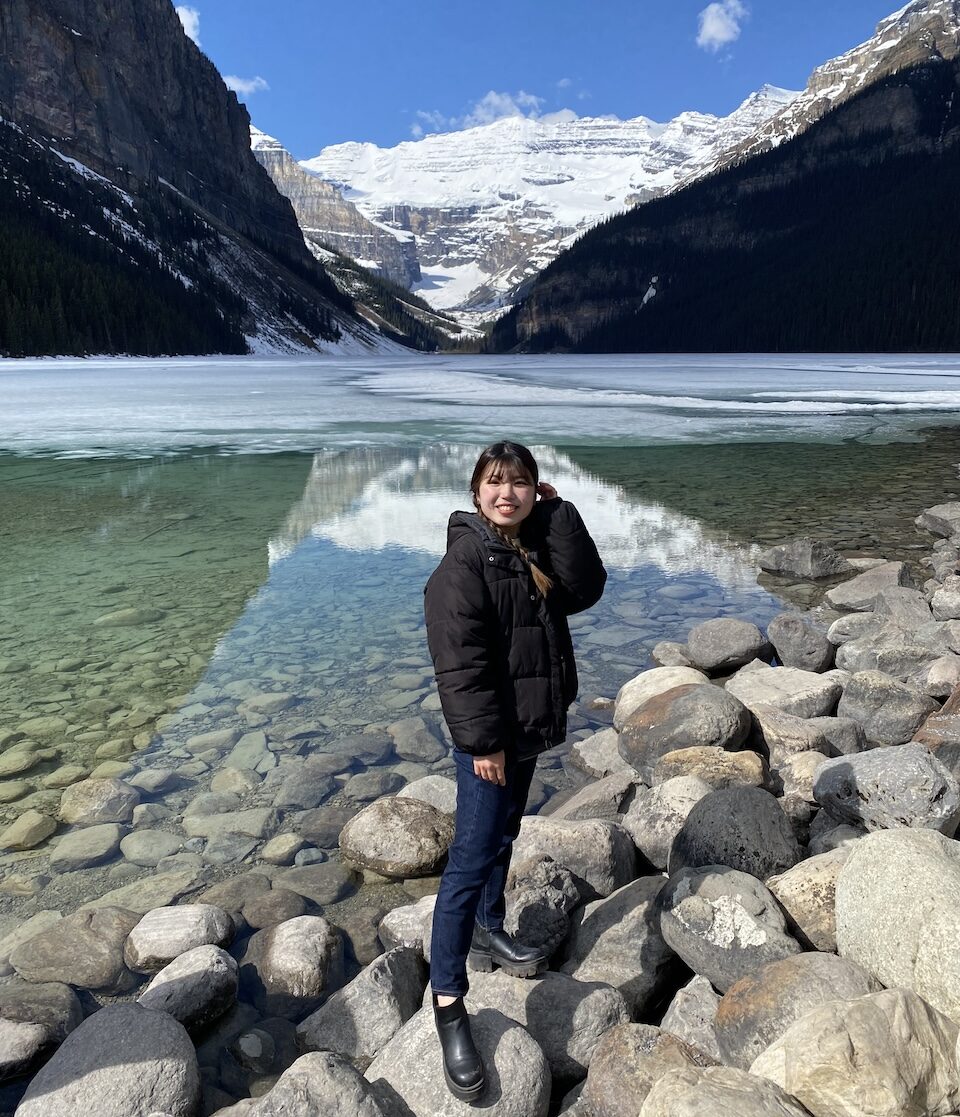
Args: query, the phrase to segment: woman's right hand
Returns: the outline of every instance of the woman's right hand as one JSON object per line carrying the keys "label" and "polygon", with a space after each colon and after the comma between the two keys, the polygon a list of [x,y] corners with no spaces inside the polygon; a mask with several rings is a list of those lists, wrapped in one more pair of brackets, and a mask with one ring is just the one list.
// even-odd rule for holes
{"label": "woman's right hand", "polygon": [[474,758],[474,772],[479,778],[505,786],[505,752],[502,750],[493,754]]}

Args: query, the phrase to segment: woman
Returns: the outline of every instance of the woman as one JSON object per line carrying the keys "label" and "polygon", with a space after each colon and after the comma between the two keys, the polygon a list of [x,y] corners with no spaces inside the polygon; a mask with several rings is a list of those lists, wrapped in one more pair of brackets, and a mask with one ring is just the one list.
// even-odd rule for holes
{"label": "woman", "polygon": [[484,1089],[484,1069],[472,1038],[463,999],[468,987],[466,964],[488,971],[497,966],[515,977],[534,977],[548,962],[541,951],[518,943],[504,931],[504,893],[513,841],[517,836],[538,754],[566,738],[566,710],[577,694],[577,677],[567,617],[598,602],[607,578],[595,546],[574,506],[560,499],[552,485],[539,481],[538,466],[526,446],[499,441],[482,452],[469,482],[476,513],[453,512],[448,525],[447,553],[425,587],[426,626],[444,716],[453,739],[457,779],[456,831],[436,901],[431,946],[431,986],[446,1080],[451,1091],[462,1100],[476,1099]]}

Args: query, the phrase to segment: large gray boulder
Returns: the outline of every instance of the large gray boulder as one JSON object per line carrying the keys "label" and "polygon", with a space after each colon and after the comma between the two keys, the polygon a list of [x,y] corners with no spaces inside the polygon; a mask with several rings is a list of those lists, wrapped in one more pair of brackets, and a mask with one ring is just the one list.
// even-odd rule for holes
{"label": "large gray boulder", "polygon": [[234,935],[234,924],[229,914],[221,908],[208,904],[192,904],[158,908],[146,913],[131,931],[124,947],[125,962],[132,970],[143,973],[157,972],[180,955],[199,946],[210,945],[221,947],[228,946]]}
{"label": "large gray boulder", "polygon": [[159,971],[138,998],[137,1003],[145,1008],[168,1013],[190,1030],[201,1028],[224,1013],[235,1003],[238,986],[238,966],[236,960],[224,950],[214,945],[204,945],[187,950]]}
{"label": "large gray boulder", "polygon": [[35,984],[14,976],[0,985],[0,1080],[28,1073],[37,1061],[59,1044],[83,1021],[83,1011],[76,995],[70,987],[61,983]]}
{"label": "large gray boulder", "polygon": [[504,926],[508,933],[517,935],[522,943],[542,949],[550,957],[567,938],[570,930],[570,914],[581,901],[581,892],[571,871],[547,856],[521,861],[513,861],[508,879],[508,887],[505,898],[506,912]]}
{"label": "large gray boulder", "polygon": [[707,1054],[717,1061],[721,1061],[721,1055],[716,1035],[715,1019],[721,998],[716,992],[707,978],[695,974],[687,984],[678,990],[664,1015],[660,1026],[662,1030],[676,1036]]}
{"label": "large gray boulder", "polygon": [[892,586],[881,590],[874,599],[872,609],[873,616],[884,625],[899,629],[904,634],[912,633],[928,625],[932,618],[931,607],[922,591],[910,587],[900,586]]}
{"label": "large gray boulder", "polygon": [[324,1004],[300,1023],[297,1029],[297,1039],[301,1050],[335,1052],[350,1060],[361,1072],[408,1020],[419,1010],[422,995],[427,982],[427,970],[421,954],[412,948],[402,946],[390,950],[373,961],[345,986],[331,995]]}
{"label": "large gray boulder", "polygon": [[835,677],[792,667],[772,667],[765,664],[750,664],[740,670],[726,682],[725,689],[737,698],[752,711],[760,704],[772,706],[786,713],[805,718],[832,714],[844,689]]}
{"label": "large gray boulder", "polygon": [[634,1017],[643,1013],[660,994],[669,975],[673,953],[666,944],[661,931],[658,904],[658,896],[665,883],[661,876],[639,878],[605,898],[586,905],[579,913],[566,948],[566,960],[560,970],[583,982],[604,982],[617,988],[624,996]]}
{"label": "large gray boulder", "polygon": [[414,798],[427,803],[446,814],[454,814],[456,809],[457,788],[456,781],[446,776],[434,774],[414,780],[402,788],[397,793],[397,798]]}
{"label": "large gray boulder", "polygon": [[897,829],[872,832],[854,843],[836,884],[837,945],[840,955],[859,964],[888,988],[898,986],[914,990],[935,1008],[960,1023],[960,957],[956,948],[960,937],[960,844],[934,830]]}
{"label": "large gray boulder", "polygon": [[378,936],[386,951],[390,951],[398,947],[405,947],[418,951],[429,961],[429,932],[432,921],[432,914],[436,901],[436,895],[432,894],[422,897],[419,901],[392,909],[384,915],[378,926]]}
{"label": "large gray boulder", "polygon": [[802,947],[787,933],[785,918],[774,897],[760,881],[745,873],[719,866],[684,869],[670,876],[659,897],[661,933],[664,941],[695,973],[707,978],[716,989],[724,992],[743,977],[755,972],[767,963],[800,953]]}
{"label": "large gray boulder", "polygon": [[955,535],[960,534],[960,502],[946,502],[926,509],[917,516],[914,521],[917,527],[939,537],[948,538]]}
{"label": "large gray boulder", "polygon": [[907,566],[902,562],[894,561],[885,563],[859,574],[826,592],[825,596],[828,603],[838,610],[857,611],[866,611],[872,609],[877,594],[888,587],[899,586],[914,587]]}
{"label": "large gray boulder", "polygon": [[283,1072],[266,1094],[255,1099],[248,1099],[217,1113],[216,1117],[394,1117],[393,1108],[384,1108],[371,1086],[347,1060],[333,1052],[312,1052],[303,1055]]}
{"label": "large gray boulder", "polygon": [[[547,811],[550,817],[575,821],[592,819],[619,822],[633,801],[637,790],[644,787],[633,768],[629,768],[586,785],[566,800],[556,809]],[[548,803],[548,809],[553,803]]]}
{"label": "large gray boulder", "polygon": [[852,572],[855,568],[833,548],[823,542],[807,537],[799,537],[771,547],[762,552],[758,558],[758,564],[763,571],[783,576],[811,580],[831,577]]}
{"label": "large gray boulder", "polygon": [[952,574],[945,578],[940,589],[935,591],[931,600],[931,606],[933,618],[938,621],[943,621],[960,619],[960,575]]}
{"label": "large gray boulder", "polygon": [[929,751],[919,744],[906,744],[824,761],[817,771],[813,789],[816,800],[837,822],[857,824],[871,830],[905,827],[935,829],[952,836],[960,819],[960,782]]}
{"label": "large gray boulder", "polygon": [[927,717],[939,708],[938,703],[917,688],[904,683],[881,671],[862,671],[854,675],[844,690],[837,709],[839,716],[852,718],[862,726],[868,742],[874,745],[898,745],[909,741]]}
{"label": "large gray boulder", "polygon": [[430,875],[438,870],[453,838],[454,826],[450,815],[419,799],[392,797],[378,800],[368,805],[346,824],[340,834],[340,850],[345,860],[358,867],[372,870],[386,876],[405,878]]}
{"label": "large gray boulder", "polygon": [[747,1069],[760,1054],[808,1012],[830,1000],[855,998],[879,991],[881,985],[857,965],[835,955],[813,951],[795,955],[767,964],[755,973],[742,978],[727,990],[719,1004],[714,1023],[718,1043],[725,1063]]}
{"label": "large gray boulder", "polygon": [[825,755],[849,755],[861,752],[867,747],[865,734],[859,723],[848,717],[825,717],[809,718],[807,724],[824,737],[830,747]]}
{"label": "large gray boulder", "polygon": [[768,659],[771,654],[770,646],[758,627],[750,622],[732,618],[714,618],[693,626],[688,634],[686,648],[688,657],[695,667],[709,674],[723,674],[734,670],[756,659]]}
{"label": "large gray boulder", "polygon": [[652,1087],[638,1117],[703,1117],[707,1114],[734,1114],[738,1117],[809,1117],[808,1111],[794,1098],[781,1089],[777,1084],[736,1068],[719,1066],[702,1068],[689,1067],[670,1069]]}
{"label": "large gray boulder", "polygon": [[105,907],[96,911],[79,911],[59,921],[17,946],[10,956],[10,964],[22,978],[35,982],[57,982],[103,992],[123,992],[136,983],[124,964],[123,949],[127,936],[139,920],[137,914],[123,909]]}
{"label": "large gray boulder", "polygon": [[573,741],[570,756],[570,762],[591,777],[598,779],[621,772],[633,773],[634,769],[621,757],[618,748],[618,733],[616,729],[608,728],[591,735],[586,739]]}
{"label": "large gray boulder", "polygon": [[[478,1103],[490,1117],[546,1117],[550,1100],[551,1080],[549,1065],[539,1045],[521,1025],[494,1010],[486,1009],[471,1017],[471,1030],[485,1067],[487,1089]],[[444,1080],[441,1053],[431,1007],[417,1013],[393,1038],[367,1068],[365,1077],[374,1087],[396,1095],[414,1117],[457,1117],[469,1111],[469,1107],[452,1096]]]}
{"label": "large gray boulder", "polygon": [[772,767],[778,767],[788,758],[799,753],[813,751],[826,755],[834,755],[834,751],[823,731],[813,722],[824,720],[801,718],[765,704],[758,704],[752,712],[754,733],[751,744],[765,749]]}
{"label": "large gray boulder", "polygon": [[761,880],[790,868],[800,860],[801,853],[789,821],[774,796],[762,789],[750,787],[733,787],[716,791],[698,801],[690,811],[671,848],[668,867],[671,877],[679,868],[724,865],[748,873]]}
{"label": "large gray boulder", "polygon": [[661,667],[644,671],[623,685],[617,695],[614,711],[614,728],[619,731],[633,712],[651,698],[675,687],[686,684],[701,684],[709,682],[709,677],[703,672],[689,667]]}
{"label": "large gray boulder", "polygon": [[782,665],[819,673],[830,669],[833,665],[834,649],[826,634],[813,627],[802,615],[795,613],[783,613],[774,618],[767,627],[767,635]]}
{"label": "large gray boulder", "polygon": [[587,1111],[609,1117],[636,1117],[654,1084],[668,1071],[677,1067],[714,1065],[715,1060],[672,1034],[652,1026],[626,1022],[609,1029],[597,1045],[583,1092]]}
{"label": "large gray boulder", "polygon": [[750,714],[741,702],[718,687],[708,684],[684,684],[652,697],[631,713],[620,732],[618,746],[621,757],[633,767],[648,784],[652,780],[655,767],[660,757],[679,748],[692,747],[717,747],[736,751],[745,742],[750,730]]}
{"label": "large gray boulder", "polygon": [[830,624],[826,634],[828,639],[834,646],[838,647],[852,641],[874,636],[886,623],[883,618],[879,618],[871,611],[862,613],[850,613],[841,615]]}
{"label": "large gray boulder", "polygon": [[43,1025],[26,1022],[19,1022],[0,1017],[0,1081],[27,1074],[37,1061],[48,1044],[48,1034]]}
{"label": "large gray boulder", "polygon": [[591,1062],[597,1044],[609,1029],[630,1020],[629,1008],[622,995],[606,983],[581,981],[562,973],[547,971],[535,981],[522,981],[496,971],[488,974],[472,973],[465,1003],[472,1017],[484,1010],[493,1010],[523,1025],[541,1048],[548,1061],[555,1087],[562,1089],[583,1079]]}
{"label": "large gray boulder", "polygon": [[343,984],[343,944],[340,932],[320,916],[301,916],[257,932],[249,940],[240,965],[241,983],[259,1010],[268,1015],[286,1016],[297,1021],[316,1009],[328,995]]}
{"label": "large gray boulder", "polygon": [[927,670],[940,653],[912,639],[910,635],[892,626],[885,626],[867,636],[849,641],[837,650],[836,666],[853,674],[868,671],[881,671],[901,681],[907,681],[920,672]]}
{"label": "large gray boulder", "polygon": [[841,846],[822,853],[811,855],[784,873],[769,877],[765,883],[787,913],[789,930],[808,949],[836,952],[835,890],[840,871],[849,856],[849,846]]}
{"label": "large gray boulder", "polygon": [[546,855],[568,868],[574,875],[584,895],[607,896],[633,878],[636,861],[636,852],[631,838],[620,824],[596,820],[571,821],[539,816],[524,816],[513,850],[513,857],[519,861]]}
{"label": "large gray boulder", "polygon": [[200,1098],[200,1081],[196,1055],[185,1028],[169,1015],[126,1004],[109,1005],[94,1013],[71,1033],[44,1068],[32,1080],[17,1110],[18,1117],[77,1117],[81,1114],[94,1114],[98,1117],[130,1117],[134,1114],[194,1117]]}
{"label": "large gray boulder", "polygon": [[665,870],[673,843],[693,807],[713,790],[710,784],[696,776],[679,776],[639,793],[623,818],[622,824],[633,840],[637,848],[654,867]]}
{"label": "large gray boulder", "polygon": [[956,1113],[960,1104],[960,1089],[955,1054],[958,1026],[908,989],[887,989],[851,1000],[830,1000],[799,1019],[754,1061],[750,1072],[775,1082],[803,1103],[813,1113],[852,1117],[924,1117]]}

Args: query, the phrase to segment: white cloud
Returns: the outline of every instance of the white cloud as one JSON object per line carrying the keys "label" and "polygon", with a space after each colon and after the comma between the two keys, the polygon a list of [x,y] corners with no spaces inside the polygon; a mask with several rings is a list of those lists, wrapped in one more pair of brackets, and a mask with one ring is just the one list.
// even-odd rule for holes
{"label": "white cloud", "polygon": [[226,75],[222,78],[227,87],[239,95],[248,97],[255,93],[270,89],[268,82],[259,76],[249,79],[242,78],[232,75]]}
{"label": "white cloud", "polygon": [[548,124],[553,123],[568,123],[579,119],[578,115],[575,111],[566,108],[557,111],[545,114],[540,117],[541,121]]}
{"label": "white cloud", "polygon": [[545,99],[522,90],[515,93],[499,92],[490,90],[461,116],[447,116],[437,110],[419,110],[415,113],[417,120],[411,127],[411,133],[416,139],[428,132],[454,131],[486,124],[508,117],[525,117],[539,120]]}
{"label": "white cloud", "polygon": [[462,127],[470,127],[490,123],[501,118],[525,116],[536,118],[544,99],[521,90],[517,94],[502,93],[491,90],[473,106],[463,119]]}
{"label": "white cloud", "polygon": [[199,31],[199,25],[200,15],[199,11],[195,8],[184,5],[180,5],[176,7],[176,12],[188,37],[193,40],[198,47],[200,46]]}
{"label": "white cloud", "polygon": [[714,53],[738,39],[741,32],[741,24],[749,15],[748,7],[739,0],[722,0],[710,4],[699,13],[699,29],[696,42],[699,47]]}
{"label": "white cloud", "polygon": [[557,88],[563,89],[568,88],[573,84],[572,80],[568,76],[563,78],[559,79],[556,83]]}

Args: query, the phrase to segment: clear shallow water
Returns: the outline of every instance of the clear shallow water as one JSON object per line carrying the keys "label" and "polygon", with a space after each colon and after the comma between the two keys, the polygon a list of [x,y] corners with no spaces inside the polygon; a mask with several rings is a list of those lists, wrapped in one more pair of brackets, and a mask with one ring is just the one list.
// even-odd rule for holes
{"label": "clear shallow water", "polygon": [[[132,766],[195,764],[188,742],[197,734],[223,729],[265,735],[251,755],[269,780],[294,757],[415,715],[441,733],[422,623],[422,586],[442,552],[450,510],[469,506],[464,488],[480,445],[505,433],[533,444],[545,478],[579,506],[612,575],[603,602],[574,623],[584,695],[610,694],[646,664],[658,639],[682,639],[692,624],[717,615],[745,616],[762,625],[802,592],[756,582],[756,550],[779,539],[808,532],[864,554],[920,554],[929,544],[911,525],[921,507],[958,496],[960,364],[928,360],[823,359],[797,367],[786,358],[737,364],[737,358],[460,360],[419,359],[384,362],[8,362],[0,365],[0,598],[0,735],[38,717],[64,719],[53,740],[59,755],[14,780],[0,780],[0,823],[32,806],[55,812],[58,794],[43,785],[60,765],[131,759]],[[231,756],[229,748],[205,758],[169,801],[177,812]],[[292,698],[287,707],[253,719],[242,707],[251,694],[280,691]],[[39,853],[0,857],[0,873],[44,860]],[[400,764],[387,761],[408,779],[430,770],[434,762]],[[589,710],[577,708],[572,725],[584,735],[596,727]]]}

